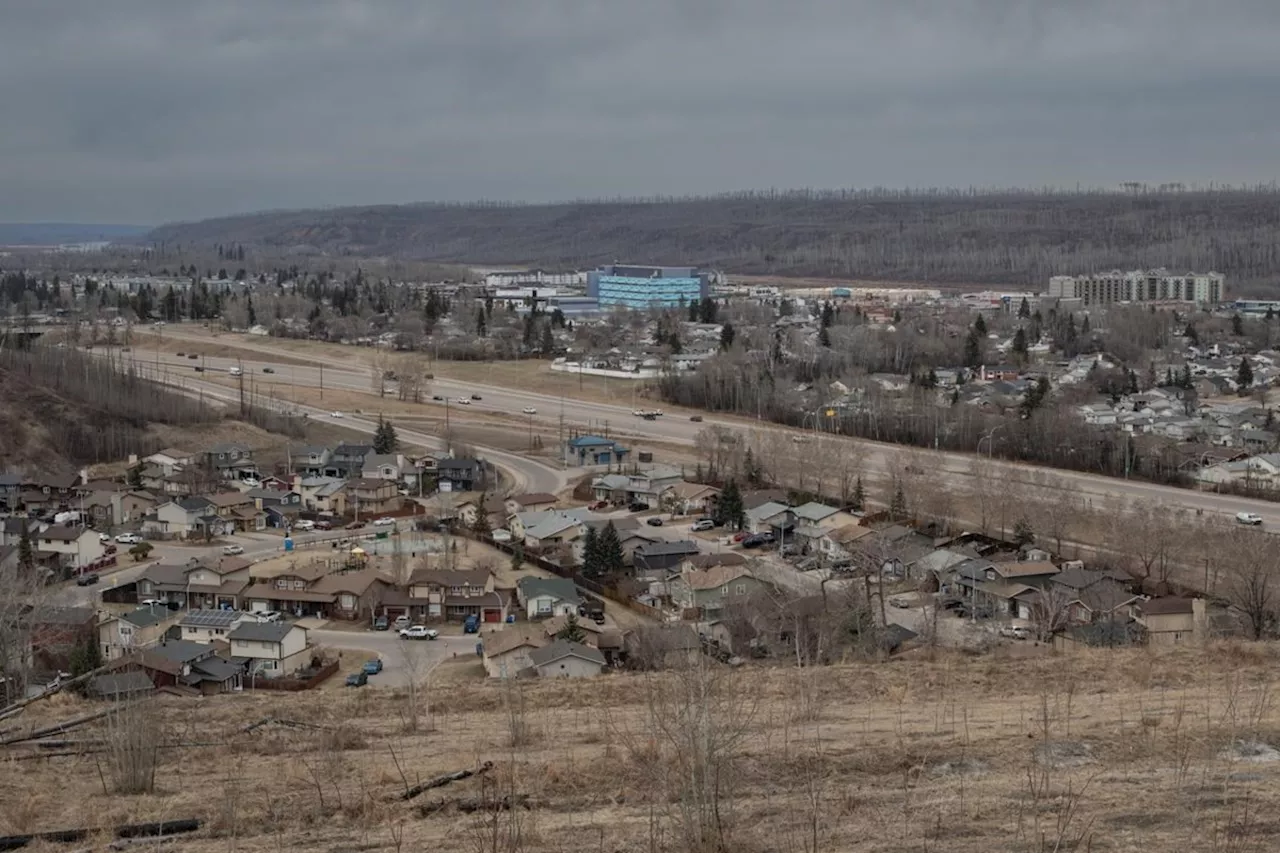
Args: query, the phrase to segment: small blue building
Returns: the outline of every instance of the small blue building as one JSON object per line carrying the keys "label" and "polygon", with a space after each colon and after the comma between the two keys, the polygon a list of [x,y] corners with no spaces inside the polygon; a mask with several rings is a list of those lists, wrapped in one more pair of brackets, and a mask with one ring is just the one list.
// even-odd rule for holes
{"label": "small blue building", "polygon": [[565,452],[565,464],[578,466],[607,465],[624,462],[629,450],[616,441],[599,436],[584,435],[573,438],[566,443]]}

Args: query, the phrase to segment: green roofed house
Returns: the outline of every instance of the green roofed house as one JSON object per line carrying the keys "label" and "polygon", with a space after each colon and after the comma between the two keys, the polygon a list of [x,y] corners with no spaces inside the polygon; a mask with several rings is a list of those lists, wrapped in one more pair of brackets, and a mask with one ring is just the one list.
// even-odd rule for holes
{"label": "green roofed house", "polygon": [[578,466],[607,465],[624,462],[630,450],[614,440],[599,436],[583,435],[570,439],[565,446],[565,463]]}

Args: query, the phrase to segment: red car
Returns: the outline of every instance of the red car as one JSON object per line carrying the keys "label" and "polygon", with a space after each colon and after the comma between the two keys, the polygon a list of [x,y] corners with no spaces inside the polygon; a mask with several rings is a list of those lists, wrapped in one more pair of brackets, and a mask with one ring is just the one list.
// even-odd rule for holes
{"label": "red car", "polygon": [[734,535],[733,540],[735,542],[740,542],[753,534],[747,531],[740,531]]}
{"label": "red car", "polygon": [[589,505],[588,509],[592,511],[603,510],[608,508],[609,504],[607,500],[600,500]]}

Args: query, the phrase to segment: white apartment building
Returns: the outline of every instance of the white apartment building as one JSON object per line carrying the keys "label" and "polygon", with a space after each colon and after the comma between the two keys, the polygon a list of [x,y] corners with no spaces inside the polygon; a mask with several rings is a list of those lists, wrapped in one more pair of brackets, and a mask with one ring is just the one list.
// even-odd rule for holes
{"label": "white apartment building", "polygon": [[1158,302],[1177,302],[1207,305],[1215,305],[1225,300],[1225,276],[1219,272],[1174,274],[1164,268],[1146,271],[1140,270],[1125,272],[1117,270],[1080,276],[1054,276],[1050,278],[1047,295],[1052,297],[1081,299],[1086,306],[1119,302],[1151,303]]}

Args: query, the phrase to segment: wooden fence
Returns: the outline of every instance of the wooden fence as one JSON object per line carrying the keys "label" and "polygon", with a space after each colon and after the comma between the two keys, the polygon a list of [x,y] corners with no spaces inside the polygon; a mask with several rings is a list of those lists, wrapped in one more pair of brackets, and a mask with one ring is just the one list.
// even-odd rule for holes
{"label": "wooden fence", "polygon": [[246,686],[254,690],[266,690],[295,692],[314,688],[337,672],[340,664],[336,659],[325,664],[306,679],[290,676],[275,678],[252,677],[247,680]]}

